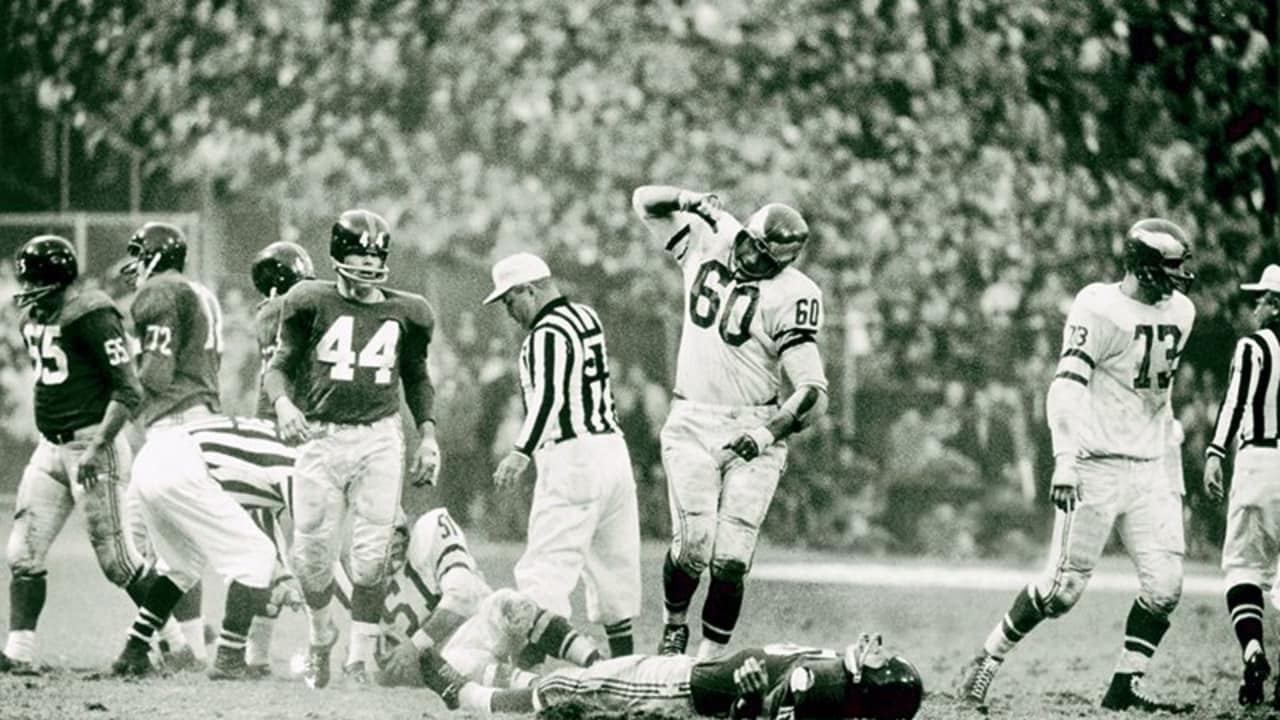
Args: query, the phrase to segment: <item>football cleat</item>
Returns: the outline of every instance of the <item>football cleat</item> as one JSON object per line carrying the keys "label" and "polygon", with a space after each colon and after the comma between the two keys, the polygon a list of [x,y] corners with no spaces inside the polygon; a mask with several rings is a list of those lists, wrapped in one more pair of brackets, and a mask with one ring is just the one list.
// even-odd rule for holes
{"label": "football cleat", "polygon": [[269,663],[262,663],[258,664],[246,664],[245,669],[245,678],[254,680],[271,678],[272,674]]}
{"label": "football cleat", "polygon": [[1101,708],[1120,711],[1134,709],[1146,712],[1167,712],[1173,714],[1185,714],[1194,711],[1194,705],[1161,702],[1146,694],[1142,687],[1142,674],[1115,673],[1109,687],[1101,703]]}
{"label": "football cleat", "polygon": [[419,667],[424,685],[439,695],[449,710],[457,710],[460,706],[459,694],[462,688],[468,681],[459,671],[442,658],[435,649],[429,647],[421,652],[419,656]]}
{"label": "football cleat", "polygon": [[689,640],[689,627],[684,624],[666,624],[663,633],[658,649],[658,655],[680,655],[686,653]]}
{"label": "football cleat", "polygon": [[209,680],[241,680],[250,679],[247,670],[243,648],[235,649],[220,646],[217,649],[214,661],[208,672]]}
{"label": "football cleat", "polygon": [[343,670],[343,675],[349,683],[357,685],[366,686],[371,684],[371,680],[364,661],[355,661],[344,665]]}
{"label": "football cleat", "polygon": [[979,707],[985,707],[988,690],[1002,663],[1002,659],[993,656],[984,651],[979,655],[975,656],[962,671],[956,690],[956,696],[965,703]]}
{"label": "football cleat", "polygon": [[339,634],[336,627],[330,623],[329,629],[332,636],[328,642],[318,645],[310,645],[302,673],[304,681],[309,688],[318,689],[326,687],[330,679],[330,657],[332,649],[337,643]]}
{"label": "football cleat", "polygon": [[0,651],[0,674],[8,674],[22,676],[32,676],[39,675],[40,671],[34,663],[28,661],[18,660],[9,657]]}
{"label": "football cleat", "polygon": [[114,661],[111,667],[111,674],[118,677],[140,677],[150,674],[153,669],[149,657],[149,645],[131,637],[127,642],[119,657]]}
{"label": "football cleat", "polygon": [[1239,704],[1246,706],[1258,705],[1264,702],[1265,690],[1264,685],[1270,674],[1270,667],[1263,651],[1255,651],[1244,663],[1242,683],[1239,689]]}
{"label": "football cleat", "polygon": [[172,672],[200,672],[205,670],[206,663],[195,655],[193,648],[185,645],[171,652],[162,651],[162,661],[166,670]]}

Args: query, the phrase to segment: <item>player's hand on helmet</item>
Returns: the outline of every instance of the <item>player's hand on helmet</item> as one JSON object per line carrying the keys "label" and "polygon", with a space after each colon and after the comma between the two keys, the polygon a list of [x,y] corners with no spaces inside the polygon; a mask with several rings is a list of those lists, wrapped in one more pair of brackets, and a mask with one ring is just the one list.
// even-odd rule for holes
{"label": "player's hand on helmet", "polygon": [[288,397],[282,396],[274,403],[277,417],[277,423],[282,439],[291,444],[299,444],[310,439],[311,429],[303,413]]}
{"label": "player's hand on helmet", "polygon": [[1216,455],[1210,455],[1206,458],[1203,476],[1203,482],[1206,495],[1215,502],[1220,502],[1224,496],[1222,458]]}
{"label": "player's hand on helmet", "polygon": [[439,446],[432,427],[431,431],[425,432],[414,455],[411,467],[412,484],[416,487],[422,487],[427,485],[434,486],[437,482],[441,465],[441,455]]}
{"label": "player's hand on helmet", "polygon": [[500,489],[510,486],[517,482],[524,471],[530,463],[530,457],[516,450],[512,450],[500,463],[493,476],[495,486]]}
{"label": "player's hand on helmet", "polygon": [[76,475],[76,481],[86,490],[92,490],[99,481],[99,458],[105,447],[105,443],[96,439],[90,441],[82,453]]}
{"label": "player's hand on helmet", "polygon": [[769,677],[765,668],[756,657],[747,657],[733,673],[734,680],[738,695],[730,710],[730,717],[734,719],[758,717],[762,708],[764,696],[768,688]]}
{"label": "player's hand on helmet", "polygon": [[1072,512],[1078,503],[1084,498],[1080,486],[1074,458],[1065,455],[1057,458],[1055,464],[1052,479],[1051,493],[1050,497],[1055,507],[1064,512]]}
{"label": "player's hand on helmet", "polygon": [[304,596],[300,585],[296,578],[291,575],[281,575],[274,580],[271,587],[271,593],[267,605],[267,617],[278,617],[281,611],[286,607],[295,611],[302,610],[304,603]]}
{"label": "player's hand on helmet", "polygon": [[769,428],[761,426],[753,429],[740,435],[730,442],[723,446],[719,459],[722,466],[736,457],[748,462],[752,461],[776,441]]}

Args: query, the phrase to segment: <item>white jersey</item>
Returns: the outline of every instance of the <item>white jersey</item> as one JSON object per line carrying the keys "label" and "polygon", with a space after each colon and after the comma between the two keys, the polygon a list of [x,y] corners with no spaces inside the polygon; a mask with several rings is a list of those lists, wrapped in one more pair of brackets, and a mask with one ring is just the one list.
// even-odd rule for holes
{"label": "white jersey", "polygon": [[1125,457],[1145,460],[1163,458],[1177,439],[1170,399],[1173,377],[1194,323],[1195,307],[1180,291],[1152,306],[1124,295],[1118,283],[1094,283],[1083,289],[1075,298],[1064,329],[1063,349],[1055,379],[1077,382],[1088,387],[1088,405],[1077,415],[1081,457]]}
{"label": "white jersey", "polygon": [[[815,283],[790,265],[774,277],[762,280],[738,280],[730,268],[730,254],[742,225],[727,212],[715,211],[707,217],[679,211],[671,215],[665,247],[681,265],[685,292],[683,327],[677,365],[675,394],[688,400],[717,405],[766,405],[778,401],[781,389],[781,356],[790,348],[817,341],[822,319],[822,293]],[[664,221],[649,219],[650,226],[658,230]],[[825,377],[820,384],[825,391]]]}

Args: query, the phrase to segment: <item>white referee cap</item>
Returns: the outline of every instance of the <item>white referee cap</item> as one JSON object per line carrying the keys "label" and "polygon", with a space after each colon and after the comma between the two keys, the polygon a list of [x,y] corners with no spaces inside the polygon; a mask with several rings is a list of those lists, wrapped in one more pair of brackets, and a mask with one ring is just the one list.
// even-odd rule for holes
{"label": "white referee cap", "polygon": [[1240,285],[1241,289],[1248,291],[1275,292],[1280,294],[1280,265],[1272,264],[1266,267],[1263,272],[1260,279],[1257,283],[1247,283]]}
{"label": "white referee cap", "polygon": [[522,252],[511,255],[498,261],[492,268],[492,275],[494,290],[483,300],[484,304],[489,304],[499,299],[515,287],[550,277],[551,273],[546,263],[539,257],[531,253]]}

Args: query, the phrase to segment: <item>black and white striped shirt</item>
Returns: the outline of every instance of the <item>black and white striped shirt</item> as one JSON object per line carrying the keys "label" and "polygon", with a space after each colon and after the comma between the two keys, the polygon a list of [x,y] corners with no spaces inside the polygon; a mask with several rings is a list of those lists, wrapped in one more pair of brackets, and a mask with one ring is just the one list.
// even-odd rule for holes
{"label": "black and white striped shirt", "polygon": [[520,355],[520,380],[523,393],[526,417],[516,442],[516,449],[528,456],[543,445],[584,436],[619,432],[610,380],[604,333],[598,315],[589,307],[560,297],[548,303],[535,318],[532,329],[523,342]]}
{"label": "black and white striped shirt", "polygon": [[1280,384],[1280,339],[1277,334],[1276,325],[1272,325],[1239,339],[1233,356],[1229,388],[1219,411],[1213,436],[1206,453],[1223,457],[1238,437],[1241,447],[1256,446],[1275,447],[1280,436],[1280,407],[1276,401]]}
{"label": "black and white striped shirt", "polygon": [[292,478],[296,449],[285,444],[277,436],[274,423],[259,419],[217,417],[188,425],[185,429],[197,443],[212,478],[242,506],[249,510],[261,509],[277,512],[291,507]]}

